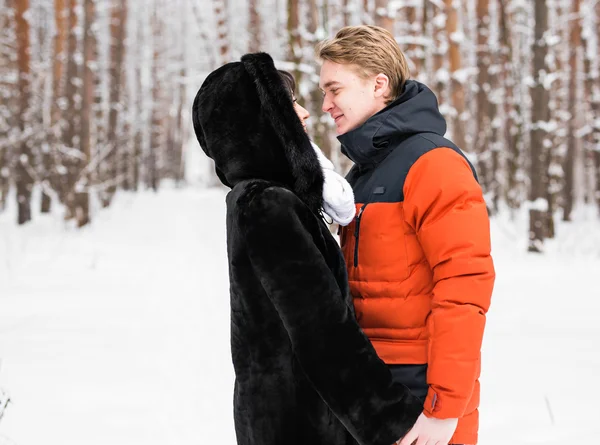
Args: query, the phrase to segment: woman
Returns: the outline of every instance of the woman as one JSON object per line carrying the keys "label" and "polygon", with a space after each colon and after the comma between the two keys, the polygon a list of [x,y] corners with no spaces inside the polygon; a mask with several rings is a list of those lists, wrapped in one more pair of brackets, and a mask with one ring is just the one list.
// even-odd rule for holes
{"label": "woman", "polygon": [[217,174],[223,183],[232,188],[227,197],[227,237],[230,283],[232,357],[236,376],[234,395],[234,416],[238,445],[337,445],[348,444],[389,445],[406,434],[422,410],[422,404],[405,386],[392,383],[391,375],[356,322],[349,293],[344,262],[339,247],[319,215],[323,202],[323,174],[316,154],[296,114],[289,94],[269,55],[260,53],[247,55],[212,72],[197,93],[192,109],[194,128],[199,142],[206,154],[214,160]]}
{"label": "woman", "polygon": [[[325,156],[317,145],[311,141],[312,146],[316,153],[324,175],[323,198],[323,211],[330,217],[332,221],[342,226],[348,225],[354,218],[356,211],[353,192],[349,183],[340,175],[335,172],[333,163]],[[303,126],[305,132],[307,132],[306,120],[310,117],[310,113],[296,101],[296,83],[292,74],[283,70],[277,70],[280,76],[288,90],[293,102],[294,109]]]}

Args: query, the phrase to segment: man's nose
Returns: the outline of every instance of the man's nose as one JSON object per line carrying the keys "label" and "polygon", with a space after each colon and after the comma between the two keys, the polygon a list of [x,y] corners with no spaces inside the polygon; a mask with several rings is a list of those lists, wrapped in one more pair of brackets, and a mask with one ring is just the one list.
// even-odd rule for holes
{"label": "man's nose", "polygon": [[322,111],[325,112],[330,112],[330,111],[332,107],[332,101],[329,99],[328,98],[326,94],[323,98]]}

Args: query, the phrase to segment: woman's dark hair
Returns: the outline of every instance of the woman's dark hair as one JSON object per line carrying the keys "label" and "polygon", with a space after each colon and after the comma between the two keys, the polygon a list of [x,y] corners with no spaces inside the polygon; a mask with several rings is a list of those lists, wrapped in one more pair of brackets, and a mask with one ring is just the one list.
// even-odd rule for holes
{"label": "woman's dark hair", "polygon": [[296,82],[292,74],[287,71],[282,70],[278,70],[278,74],[279,74],[284,84],[290,92],[290,95],[293,97],[296,91]]}

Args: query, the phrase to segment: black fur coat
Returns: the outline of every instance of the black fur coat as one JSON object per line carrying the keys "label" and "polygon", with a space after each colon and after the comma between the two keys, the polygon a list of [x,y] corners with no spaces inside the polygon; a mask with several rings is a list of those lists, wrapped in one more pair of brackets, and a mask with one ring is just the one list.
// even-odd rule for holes
{"label": "black fur coat", "polygon": [[403,386],[392,382],[388,368],[377,356],[372,346],[355,321],[343,257],[336,242],[318,214],[322,203],[323,176],[316,156],[295,112],[289,95],[280,80],[270,56],[261,53],[243,56],[242,61],[227,64],[209,75],[196,96],[193,107],[193,123],[200,145],[215,162],[216,171],[223,183],[232,188],[227,197],[227,231],[231,305],[231,346],[235,373],[234,416],[238,444],[246,445],[390,445],[408,431],[422,410],[422,403]]}

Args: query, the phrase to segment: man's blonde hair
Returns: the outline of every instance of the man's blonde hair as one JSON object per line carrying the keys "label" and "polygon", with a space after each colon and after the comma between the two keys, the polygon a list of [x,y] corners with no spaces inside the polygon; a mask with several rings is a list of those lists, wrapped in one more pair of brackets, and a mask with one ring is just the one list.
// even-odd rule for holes
{"label": "man's blonde hair", "polygon": [[316,46],[316,54],[319,59],[341,64],[348,64],[355,65],[358,69],[357,73],[360,77],[365,78],[382,73],[389,77],[390,94],[386,99],[386,103],[393,101],[401,94],[405,83],[410,77],[409,67],[406,59],[399,46],[390,32],[382,27],[366,25],[348,26],[339,30],[334,38],[322,41]]}

